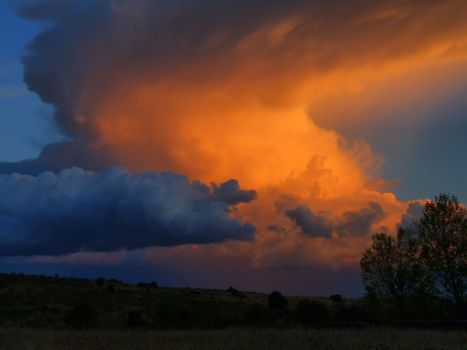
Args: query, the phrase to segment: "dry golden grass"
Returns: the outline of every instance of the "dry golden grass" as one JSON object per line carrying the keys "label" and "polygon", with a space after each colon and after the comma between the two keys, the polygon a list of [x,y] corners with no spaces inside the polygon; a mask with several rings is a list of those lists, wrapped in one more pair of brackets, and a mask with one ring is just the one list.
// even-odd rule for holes
{"label": "dry golden grass", "polygon": [[77,349],[94,350],[121,350],[125,349],[146,350],[193,350],[210,349],[222,350],[263,349],[271,350],[282,349],[355,349],[378,350],[401,349],[413,350],[420,349],[426,350],[443,349],[467,349],[467,332],[447,332],[423,330],[400,330],[377,328],[363,330],[258,330],[236,329],[213,331],[166,331],[162,332],[150,331],[93,331],[9,329],[0,331],[0,349],[41,350],[73,350]]}

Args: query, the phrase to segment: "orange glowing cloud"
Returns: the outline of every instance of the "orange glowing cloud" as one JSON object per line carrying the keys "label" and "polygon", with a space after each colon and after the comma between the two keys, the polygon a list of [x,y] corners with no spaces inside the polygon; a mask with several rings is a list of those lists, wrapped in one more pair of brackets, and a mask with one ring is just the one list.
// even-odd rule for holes
{"label": "orange glowing cloud", "polygon": [[[380,178],[381,156],[374,154],[365,141],[347,142],[337,131],[323,128],[314,121],[313,107],[317,102],[345,91],[351,97],[366,100],[365,87],[376,80],[383,81],[394,75],[413,71],[416,67],[437,64],[447,65],[467,59],[467,2],[458,0],[440,2],[424,1],[348,2],[338,8],[302,1],[291,4],[275,0],[267,10],[268,2],[219,3],[215,18],[211,18],[199,8],[188,9],[181,5],[168,6],[166,17],[161,18],[154,4],[144,1],[135,6],[132,1],[124,1],[111,7],[105,27],[92,37],[81,38],[72,48],[71,66],[83,71],[79,78],[79,91],[71,93],[73,102],[71,116],[59,116],[62,127],[78,140],[83,139],[97,150],[106,149],[112,161],[122,164],[133,171],[172,170],[206,182],[219,182],[235,177],[244,187],[256,189],[260,195],[256,203],[240,206],[232,213],[256,224],[259,230],[255,242],[234,245],[227,251],[250,250],[254,266],[305,266],[309,264],[354,265],[370,236],[359,234],[340,236],[334,232],[327,238],[306,236],[284,212],[299,205],[323,212],[329,220],[338,222],[349,212],[364,210],[371,203],[378,203],[385,215],[369,223],[371,230],[384,229],[392,232],[408,206],[389,192],[389,183]],[[346,113],[332,114],[333,124],[348,122]],[[254,21],[248,16],[249,10],[259,16]],[[267,229],[270,225],[281,228],[277,233]]]}

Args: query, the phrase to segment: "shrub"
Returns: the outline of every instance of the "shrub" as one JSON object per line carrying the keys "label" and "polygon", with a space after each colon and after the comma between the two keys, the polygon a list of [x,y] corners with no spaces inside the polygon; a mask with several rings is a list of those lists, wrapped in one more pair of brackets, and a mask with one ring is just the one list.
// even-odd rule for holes
{"label": "shrub", "polygon": [[271,309],[276,310],[278,311],[287,309],[288,304],[287,300],[281,293],[277,291],[273,291],[268,297],[268,305]]}
{"label": "shrub", "polygon": [[230,287],[227,289],[227,293],[228,292],[233,296],[242,298],[246,296],[238,290],[232,287]]}
{"label": "shrub", "polygon": [[344,301],[343,297],[341,296],[343,295],[338,294],[334,294],[330,296],[330,298],[333,302],[338,303],[343,303]]}

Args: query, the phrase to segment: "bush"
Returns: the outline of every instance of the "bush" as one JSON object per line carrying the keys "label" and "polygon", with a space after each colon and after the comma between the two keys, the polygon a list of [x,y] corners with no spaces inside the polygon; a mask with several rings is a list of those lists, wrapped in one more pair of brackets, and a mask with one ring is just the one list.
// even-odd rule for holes
{"label": "bush", "polygon": [[288,304],[287,300],[281,293],[277,291],[273,291],[268,297],[268,305],[271,309],[279,311],[287,309]]}
{"label": "bush", "polygon": [[343,297],[341,296],[343,295],[338,294],[334,294],[330,296],[330,298],[333,302],[338,303],[343,303],[344,301]]}
{"label": "bush", "polygon": [[324,323],[329,322],[330,319],[328,310],[326,306],[322,303],[316,301],[300,300],[296,306],[294,313],[296,319],[300,324],[305,325],[309,325],[319,323]]}
{"label": "bush", "polygon": [[232,287],[230,287],[227,289],[227,293],[228,292],[233,296],[242,298],[246,296],[238,290]]}
{"label": "bush", "polygon": [[70,310],[66,314],[64,318],[65,323],[70,326],[74,328],[90,328],[96,325],[97,317],[97,313],[90,305],[84,304],[77,304]]}

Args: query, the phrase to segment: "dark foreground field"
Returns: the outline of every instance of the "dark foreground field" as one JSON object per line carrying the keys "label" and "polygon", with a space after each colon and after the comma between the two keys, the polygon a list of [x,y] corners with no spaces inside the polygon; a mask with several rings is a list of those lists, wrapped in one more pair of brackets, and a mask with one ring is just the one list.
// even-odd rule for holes
{"label": "dark foreground field", "polygon": [[222,290],[183,288],[163,288],[154,283],[127,284],[116,280],[67,278],[56,276],[30,276],[15,274],[0,274],[0,350],[15,349],[41,350],[154,349],[188,350],[205,349],[227,350],[256,349],[376,349],[380,350],[399,349],[467,349],[467,332],[453,329],[467,329],[465,321],[454,321],[447,319],[396,322],[390,320],[383,323],[372,317],[382,314],[381,309],[372,310],[364,300],[341,300],[334,298],[306,298],[294,296],[282,297],[285,304],[280,308],[274,307],[268,294],[239,291],[233,288]]}
{"label": "dark foreground field", "polygon": [[[47,276],[31,276],[15,274],[0,274],[0,329],[24,328],[29,329],[60,329],[69,328],[88,329],[151,330],[210,329],[249,327],[277,328],[292,327],[300,325],[295,321],[293,311],[298,301],[307,298],[289,297],[286,309],[277,311],[268,307],[268,294],[238,291],[234,289],[224,290],[158,287],[154,282],[135,285],[123,283],[119,281],[99,279],[95,280]],[[332,312],[336,313],[336,305],[328,298],[313,298],[318,300]],[[341,307],[353,306],[353,301],[346,301]],[[332,321],[326,318],[325,322]]]}
{"label": "dark foreground field", "polygon": [[282,349],[376,349],[380,350],[401,349],[413,350],[420,349],[426,350],[433,349],[466,349],[467,339],[467,332],[450,332],[419,330],[398,330],[379,328],[363,330],[250,330],[243,329],[196,331],[103,331],[53,330],[0,330],[0,349],[68,350],[129,349],[141,350],[152,349],[163,350],[167,349],[180,350],[214,349],[219,350],[265,349],[269,350]]}

